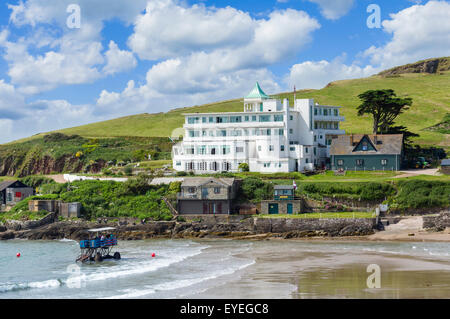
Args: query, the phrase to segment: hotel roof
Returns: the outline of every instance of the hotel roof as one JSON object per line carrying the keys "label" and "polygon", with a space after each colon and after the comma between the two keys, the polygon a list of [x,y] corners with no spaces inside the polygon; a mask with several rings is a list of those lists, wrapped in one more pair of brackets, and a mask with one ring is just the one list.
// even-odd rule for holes
{"label": "hotel roof", "polygon": [[255,86],[251,92],[244,98],[246,99],[270,99],[270,98],[261,88],[258,82],[256,82]]}

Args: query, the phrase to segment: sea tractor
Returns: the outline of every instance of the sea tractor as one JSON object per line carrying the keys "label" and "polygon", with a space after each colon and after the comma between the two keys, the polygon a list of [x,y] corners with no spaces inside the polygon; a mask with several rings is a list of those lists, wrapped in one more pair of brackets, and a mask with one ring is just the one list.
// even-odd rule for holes
{"label": "sea tractor", "polygon": [[89,229],[89,239],[79,241],[81,253],[75,261],[84,263],[89,262],[100,262],[106,259],[114,259],[118,260],[122,258],[118,251],[112,252],[116,247],[118,243],[117,238],[112,232],[117,228],[111,227],[107,227],[103,228]]}

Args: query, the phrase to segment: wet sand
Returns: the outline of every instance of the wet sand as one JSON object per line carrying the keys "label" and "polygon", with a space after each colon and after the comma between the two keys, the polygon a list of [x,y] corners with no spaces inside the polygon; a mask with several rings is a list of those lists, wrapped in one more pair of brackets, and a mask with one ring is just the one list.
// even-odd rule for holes
{"label": "wet sand", "polygon": [[[384,242],[380,243],[351,241],[344,242],[328,241],[307,242],[299,240],[288,241],[284,240],[269,240],[254,243],[251,252],[245,254],[246,258],[251,257],[255,259],[255,264],[236,274],[234,278],[194,296],[191,298],[222,298],[241,299],[264,298],[292,298],[296,299],[311,298],[442,298],[450,299],[450,258],[448,254],[450,247],[449,243],[400,243]],[[379,265],[381,270],[381,288],[368,288],[367,283],[368,276],[367,267],[372,264]],[[439,254],[432,253],[434,247],[439,247]]]}

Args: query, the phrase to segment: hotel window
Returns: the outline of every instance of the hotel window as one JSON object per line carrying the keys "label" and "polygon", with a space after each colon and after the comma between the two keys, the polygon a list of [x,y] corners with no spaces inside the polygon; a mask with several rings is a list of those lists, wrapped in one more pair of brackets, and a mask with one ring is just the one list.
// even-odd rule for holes
{"label": "hotel window", "polygon": [[290,147],[290,151],[295,151],[295,147]]}
{"label": "hotel window", "polygon": [[314,142],[318,141],[317,140],[317,136],[315,134],[314,136]]}
{"label": "hotel window", "polygon": [[242,131],[240,130],[233,130],[235,131],[231,131],[231,136],[242,136]]}
{"label": "hotel window", "polygon": [[242,121],[242,117],[240,116],[231,116],[230,119],[230,123],[241,123]]}
{"label": "hotel window", "polygon": [[320,107],[319,111],[319,115],[322,115],[322,109]]}
{"label": "hotel window", "polygon": [[356,161],[356,165],[359,166],[363,166],[364,162],[364,160],[362,159],[357,159]]}
{"label": "hotel window", "polygon": [[334,109],[334,116],[339,116],[339,110],[338,109]]}
{"label": "hotel window", "polygon": [[216,123],[227,123],[229,122],[229,118],[227,117],[217,117],[216,119]]}
{"label": "hotel window", "polygon": [[207,163],[205,162],[201,162],[199,163],[198,164],[198,170],[205,171],[207,170]]}
{"label": "hotel window", "polygon": [[200,132],[198,131],[189,131],[189,137],[198,137],[200,136]]}
{"label": "hotel window", "polygon": [[278,163],[278,167],[281,168],[282,167],[282,163]]}
{"label": "hotel window", "polygon": [[327,116],[328,114],[328,110],[326,109],[323,110],[324,114],[322,115]]}
{"label": "hotel window", "polygon": [[290,116],[290,120],[292,121],[293,120],[293,116],[291,114]]}
{"label": "hotel window", "polygon": [[193,147],[189,147],[185,149],[186,154],[189,155],[194,155],[194,149]]}
{"label": "hotel window", "polygon": [[263,112],[263,103],[260,103],[260,112]]}
{"label": "hotel window", "polygon": [[224,162],[222,165],[223,171],[230,171],[231,169],[231,164],[228,162]]}
{"label": "hotel window", "polygon": [[278,129],[278,135],[282,136],[283,134],[284,136],[284,129]]}
{"label": "hotel window", "polygon": [[334,124],[334,129],[338,129],[339,127],[339,125],[336,121]]}
{"label": "hotel window", "polygon": [[209,147],[210,151],[211,156],[212,155],[216,155],[217,153],[217,147],[215,146],[211,146]]}
{"label": "hotel window", "polygon": [[244,134],[245,136],[249,136],[249,132],[248,129],[244,129]]}
{"label": "hotel window", "polygon": [[222,149],[222,154],[225,155],[230,153],[231,151],[230,146],[223,146],[221,147]]}
{"label": "hotel window", "polygon": [[258,151],[261,151],[261,146],[259,144],[258,149]]}
{"label": "hotel window", "polygon": [[309,159],[307,157],[306,159],[306,164],[310,163],[309,162]]}
{"label": "hotel window", "polygon": [[284,118],[283,115],[274,115],[274,122],[283,122]]}
{"label": "hotel window", "polygon": [[314,155],[316,155],[316,147],[314,147],[313,150]]}
{"label": "hotel window", "polygon": [[260,116],[259,117],[259,122],[270,122],[270,115],[262,115]]}
{"label": "hotel window", "polygon": [[305,147],[305,153],[307,154],[309,151],[308,147]]}
{"label": "hotel window", "polygon": [[344,161],[342,160],[338,160],[337,163],[338,166],[343,166],[344,165]]}
{"label": "hotel window", "polygon": [[244,120],[246,121],[244,122],[249,122],[250,117],[249,116],[245,116]]}
{"label": "hotel window", "polygon": [[269,145],[269,151],[274,151],[274,146],[273,145]]}
{"label": "hotel window", "polygon": [[218,132],[217,130],[216,136],[220,137],[224,137],[227,136],[227,131],[225,130],[219,130]]}
{"label": "hotel window", "polygon": [[382,159],[381,161],[381,165],[386,166],[388,161],[387,159]]}
{"label": "hotel window", "polygon": [[220,194],[220,189],[221,191],[220,187],[214,187],[214,194]]}
{"label": "hotel window", "polygon": [[318,110],[316,107],[314,110],[314,115],[318,115]]}
{"label": "hotel window", "polygon": [[266,129],[266,134],[267,136],[271,136],[271,129]]}
{"label": "hotel window", "polygon": [[289,129],[289,133],[292,134],[293,134],[293,129]]}
{"label": "hotel window", "polygon": [[206,117],[202,117],[202,123],[207,123],[207,118]]}
{"label": "hotel window", "polygon": [[252,122],[256,122],[257,120],[257,116],[252,116]]}
{"label": "hotel window", "polygon": [[236,153],[243,153],[244,151],[244,147],[236,147]]}
{"label": "hotel window", "polygon": [[176,166],[181,166],[181,162],[176,162]]}
{"label": "hotel window", "polygon": [[284,152],[283,151],[285,150],[285,146],[283,145],[280,146],[280,151]]}
{"label": "hotel window", "polygon": [[214,136],[214,131],[210,130],[212,131],[209,131],[209,136],[212,137]]}
{"label": "hotel window", "polygon": [[214,171],[218,171],[218,166],[219,166],[217,162],[211,162],[210,166],[210,170]]}
{"label": "hotel window", "polygon": [[214,123],[214,117],[209,117],[209,123]]}
{"label": "hotel window", "polygon": [[206,155],[206,146],[200,146],[199,148],[198,146],[197,153],[197,154],[202,155]]}
{"label": "hotel window", "polygon": [[314,124],[314,129],[318,129],[318,124],[316,121]]}
{"label": "hotel window", "polygon": [[202,131],[202,136],[207,136],[207,131]]}
{"label": "hotel window", "polygon": [[188,120],[188,124],[195,124],[199,123],[199,117],[189,117]]}
{"label": "hotel window", "polygon": [[185,167],[187,171],[194,170],[194,164],[193,162],[189,162],[185,164]]}

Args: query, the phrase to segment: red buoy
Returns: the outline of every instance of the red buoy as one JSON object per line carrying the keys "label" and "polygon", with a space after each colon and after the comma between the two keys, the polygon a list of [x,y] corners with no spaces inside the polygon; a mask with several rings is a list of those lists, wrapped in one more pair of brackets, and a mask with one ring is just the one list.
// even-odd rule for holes
{"label": "red buoy", "polygon": [[151,256],[154,258],[156,256],[155,252],[154,254],[153,252]]}
{"label": "red buoy", "polygon": [[17,253],[16,256],[17,257],[19,258],[21,255],[20,253]]}

